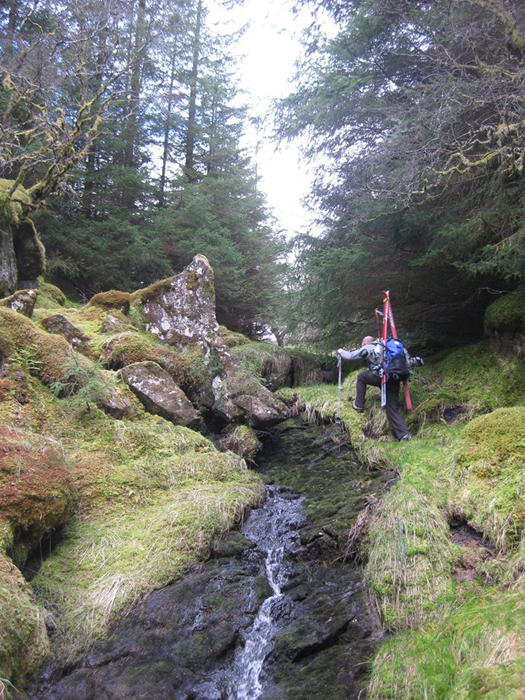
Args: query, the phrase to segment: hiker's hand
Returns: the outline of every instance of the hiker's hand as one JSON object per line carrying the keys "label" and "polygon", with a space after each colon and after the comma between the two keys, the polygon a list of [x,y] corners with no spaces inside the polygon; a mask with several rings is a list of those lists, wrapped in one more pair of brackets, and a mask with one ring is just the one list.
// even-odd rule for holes
{"label": "hiker's hand", "polygon": [[414,358],[416,362],[419,366],[424,366],[424,359],[418,356]]}

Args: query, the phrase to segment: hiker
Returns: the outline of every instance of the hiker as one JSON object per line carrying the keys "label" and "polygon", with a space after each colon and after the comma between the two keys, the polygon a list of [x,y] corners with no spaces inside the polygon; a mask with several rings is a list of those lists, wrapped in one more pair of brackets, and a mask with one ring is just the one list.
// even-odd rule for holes
{"label": "hiker", "polygon": [[[359,413],[364,412],[365,397],[367,385],[381,387],[381,378],[383,371],[383,343],[371,336],[366,336],[362,341],[361,348],[350,352],[341,348],[337,352],[341,358],[352,361],[361,360],[365,362],[369,368],[358,375],[356,385],[356,397],[352,401],[352,407]],[[390,376],[386,383],[386,411],[388,419],[398,440],[409,440],[410,436],[408,428],[399,411],[398,404],[400,383],[401,379]],[[406,364],[409,371],[413,366],[425,364],[421,357],[411,357],[404,348]]]}

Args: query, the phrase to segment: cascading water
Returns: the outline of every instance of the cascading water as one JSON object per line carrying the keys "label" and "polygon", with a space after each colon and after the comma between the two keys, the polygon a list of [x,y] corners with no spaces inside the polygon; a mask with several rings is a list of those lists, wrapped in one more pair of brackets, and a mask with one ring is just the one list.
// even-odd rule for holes
{"label": "cascading water", "polygon": [[283,614],[283,597],[282,589],[290,575],[290,568],[287,559],[298,548],[299,542],[298,530],[304,522],[304,516],[302,512],[302,499],[295,498],[291,499],[289,493],[270,485],[267,489],[267,499],[261,508],[252,512],[243,529],[243,534],[257,545],[257,549],[266,554],[265,561],[266,577],[272,593],[262,604],[251,628],[246,634],[244,647],[237,652],[233,668],[232,681],[228,694],[228,700],[256,700],[262,692],[261,673],[265,660],[272,648],[275,631],[275,619]]}
{"label": "cascading water", "polygon": [[[290,487],[268,486],[265,503],[250,513],[241,531],[232,531],[216,544],[213,556],[181,578],[148,596],[121,622],[108,639],[98,643],[73,668],[50,667],[32,696],[33,700],[144,700],[286,700],[299,697],[305,700],[358,700],[363,697],[367,660],[372,656],[379,634],[363,595],[361,571],[353,563],[343,561],[343,545],[329,519],[357,517],[369,495],[377,491],[379,480],[391,477],[362,472],[338,429],[308,425],[298,419],[280,427],[259,464],[269,477]],[[291,487],[307,486],[309,519]]]}

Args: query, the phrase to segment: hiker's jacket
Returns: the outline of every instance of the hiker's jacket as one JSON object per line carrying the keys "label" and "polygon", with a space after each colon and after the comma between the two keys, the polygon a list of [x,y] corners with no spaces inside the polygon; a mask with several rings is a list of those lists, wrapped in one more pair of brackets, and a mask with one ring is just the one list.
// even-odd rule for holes
{"label": "hiker's jacket", "polygon": [[[339,348],[338,353],[344,359],[354,361],[361,360],[368,365],[369,369],[381,377],[383,361],[383,343],[377,340],[376,342],[365,345],[358,349],[353,351],[347,351]],[[405,357],[409,371],[416,365],[421,365],[423,362],[420,357],[411,357],[405,349]]]}

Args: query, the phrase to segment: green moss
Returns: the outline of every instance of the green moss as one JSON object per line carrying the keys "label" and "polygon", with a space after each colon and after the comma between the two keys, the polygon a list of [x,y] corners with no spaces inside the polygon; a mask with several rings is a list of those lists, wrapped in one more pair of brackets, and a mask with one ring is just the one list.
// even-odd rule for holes
{"label": "green moss", "polygon": [[[47,333],[39,328],[29,319],[8,309],[0,308],[0,351],[6,358],[13,358],[23,349],[31,353],[33,360],[36,374],[46,384],[63,379],[66,367],[70,365],[73,355],[73,351],[65,339],[57,335]],[[88,362],[83,358],[81,362]]]}
{"label": "green moss", "polygon": [[132,305],[134,307],[138,304],[142,305],[157,297],[159,295],[171,291],[173,278],[171,277],[166,279],[156,282],[142,289],[136,291],[131,295]]}
{"label": "green moss", "polygon": [[463,601],[452,611],[422,630],[398,635],[382,646],[374,662],[369,693],[370,700],[428,700],[521,700],[523,689],[525,626],[525,609],[522,590],[500,592],[489,591]]}
{"label": "green moss", "polygon": [[219,444],[221,450],[229,450],[252,461],[254,461],[257,454],[260,450],[262,446],[255,432],[251,427],[244,425],[231,426],[233,427],[220,440]]}
{"label": "green moss", "polygon": [[0,222],[5,225],[16,225],[20,224],[23,216],[23,204],[29,204],[31,200],[30,196],[25,188],[19,185],[14,193],[10,196],[9,193],[15,181],[4,179],[0,179]]}
{"label": "green moss", "polygon": [[219,454],[209,441],[189,430],[149,418],[140,424],[121,422],[99,426],[97,443],[82,445],[82,455],[72,473],[81,495],[80,514],[68,527],[66,541],[44,564],[34,583],[46,601],[58,605],[61,612],[59,622],[63,654],[73,657],[85,649],[92,639],[103,636],[109,625],[146,593],[162,586],[182,574],[189,565],[207,554],[216,535],[223,533],[239,519],[247,506],[261,500],[262,488],[259,479],[247,470],[243,461],[231,454]]}
{"label": "green moss", "polygon": [[4,682],[8,680],[14,685],[20,687],[28,681],[35,677],[41,665],[48,655],[50,647],[46,629],[43,609],[36,604],[31,589],[18,570],[7,557],[0,552],[0,697],[4,695],[3,691],[10,687]]}
{"label": "green moss", "polygon": [[456,502],[467,518],[475,527],[485,533],[499,550],[506,551],[518,545],[525,532],[525,506],[523,499],[525,456],[525,407],[501,408],[490,414],[473,420],[465,429],[463,438],[458,447],[457,457],[458,467],[456,478],[458,485]]}
{"label": "green moss", "polygon": [[525,331],[525,294],[515,293],[502,297],[488,307],[485,314],[485,331],[487,335],[499,335],[521,333]]}
{"label": "green moss", "polygon": [[387,627],[395,630],[411,628],[420,624],[430,616],[442,614],[446,601],[454,594],[455,586],[452,574],[455,552],[450,539],[447,511],[453,459],[449,454],[448,458],[436,449],[436,439],[432,438],[414,441],[405,445],[395,444],[389,450],[389,458],[399,465],[401,478],[383,498],[378,508],[373,511],[363,547],[366,551],[365,579],[375,606]]}
{"label": "green moss", "polygon": [[179,352],[173,347],[159,344],[150,334],[135,332],[131,331],[118,334],[106,341],[101,355],[103,362],[112,369],[117,369],[137,362],[154,361],[169,373],[177,384],[189,392],[197,391],[200,385],[199,368],[199,362],[202,358],[202,350],[196,347],[185,353]]}
{"label": "green moss", "polygon": [[116,309],[126,313],[129,311],[131,300],[131,294],[115,290],[110,290],[110,291],[98,293],[93,296],[88,303],[87,307],[94,306],[100,306],[106,309]]}
{"label": "green moss", "polygon": [[221,325],[219,328],[220,337],[228,347],[232,348],[238,346],[247,344],[251,342],[249,338],[240,333],[234,332],[225,327]]}
{"label": "green moss", "polygon": [[64,293],[56,286],[46,281],[40,280],[39,285],[39,293],[35,307],[35,309],[50,309],[57,310],[70,305]]}

